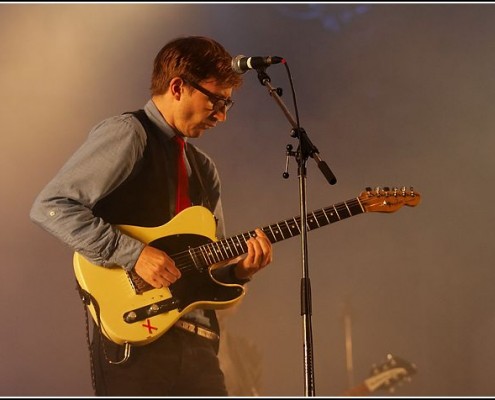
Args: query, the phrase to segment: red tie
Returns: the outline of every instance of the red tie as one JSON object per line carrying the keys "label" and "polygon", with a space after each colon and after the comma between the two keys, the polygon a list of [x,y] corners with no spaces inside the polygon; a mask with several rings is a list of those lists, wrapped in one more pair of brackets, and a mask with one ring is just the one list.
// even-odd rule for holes
{"label": "red tie", "polygon": [[178,174],[177,185],[176,208],[176,214],[177,214],[184,209],[191,206],[191,202],[189,196],[188,175],[184,158],[184,150],[185,144],[184,139],[177,135],[174,138],[177,144],[178,151],[177,160],[177,168]]}

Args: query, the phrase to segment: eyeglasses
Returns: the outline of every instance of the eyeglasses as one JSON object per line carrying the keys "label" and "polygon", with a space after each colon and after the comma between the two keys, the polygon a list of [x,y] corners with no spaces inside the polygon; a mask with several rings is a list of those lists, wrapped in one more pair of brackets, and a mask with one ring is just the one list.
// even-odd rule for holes
{"label": "eyeglasses", "polygon": [[210,102],[213,104],[213,111],[217,112],[224,108],[226,112],[231,109],[234,104],[233,100],[229,98],[223,98],[209,91],[195,82],[182,78],[183,81],[199,91],[208,97]]}

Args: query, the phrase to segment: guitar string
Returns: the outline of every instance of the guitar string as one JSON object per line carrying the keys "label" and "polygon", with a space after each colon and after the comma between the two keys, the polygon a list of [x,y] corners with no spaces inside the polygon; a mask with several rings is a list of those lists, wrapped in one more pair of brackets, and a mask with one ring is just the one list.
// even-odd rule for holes
{"label": "guitar string", "polygon": [[[254,234],[254,230],[250,232],[244,233],[216,242],[211,242],[193,249],[186,250],[175,254],[172,256],[178,268],[183,272],[187,273],[191,271],[197,270],[193,257],[205,259],[206,263],[201,262],[201,266],[209,266],[222,261],[234,258],[247,252],[247,241],[245,235],[249,238]],[[321,209],[312,212],[307,215],[310,219],[312,214],[316,219],[317,226],[313,228],[308,224],[308,229],[313,229],[319,227],[321,223],[318,219],[324,217],[322,221],[324,226],[332,222],[328,220],[327,212],[330,212],[332,208],[341,212],[347,209],[349,214],[349,206],[352,207],[359,205],[359,200],[356,198]],[[291,229],[287,220],[281,221],[275,224],[262,228],[266,235],[273,237],[274,242],[278,240],[271,228],[275,228],[275,232],[279,232],[283,239],[285,238],[284,233],[294,237],[300,233],[300,217],[295,217],[291,219],[296,223],[297,231],[295,234]],[[242,250],[242,254],[238,252],[238,247],[229,245],[229,240],[233,245],[235,240],[239,242]],[[232,253],[232,258],[228,254],[228,250]],[[233,254],[232,249],[233,247],[237,254]],[[209,250],[208,247],[213,247],[213,251]],[[355,214],[351,214],[344,217],[346,218]],[[220,260],[215,258],[219,258],[218,253],[220,253]],[[241,238],[245,243],[240,242]],[[227,258],[222,254],[227,254]],[[209,259],[212,258],[213,262]]]}
{"label": "guitar string", "polygon": [[[192,250],[194,254],[192,256],[201,256],[207,261],[207,265],[211,265],[218,262],[228,259],[233,258],[246,252],[247,243],[244,235],[248,235],[248,238],[252,236],[252,232],[242,234],[217,242],[212,242]],[[262,229],[276,240],[276,235],[270,233],[271,227],[278,227],[281,232],[289,233],[291,238],[292,237],[300,233],[300,218],[297,217],[292,219],[297,223],[298,232],[294,233],[288,225],[288,220],[282,221],[276,224],[271,225]],[[347,201],[348,205],[344,203],[340,203],[333,206],[311,212],[308,216],[312,214],[316,217],[318,226],[320,226],[319,218],[324,217],[327,219],[326,214],[332,207],[341,211],[346,210],[350,206],[358,205],[357,199]],[[184,263],[184,261],[191,261],[191,255],[189,250],[175,254],[174,258],[177,262],[179,268],[182,267],[187,270],[186,266],[190,264],[190,262]],[[233,243],[237,238],[238,243],[241,236],[244,241],[244,245],[241,244],[241,246],[243,253],[232,254],[233,257],[228,256],[228,250],[232,253],[232,247],[228,242],[231,241]],[[227,253],[227,257],[224,257],[220,246],[223,246],[223,252]],[[329,222],[323,220],[323,225],[327,225]],[[222,256],[217,261],[218,256],[218,252]],[[207,248],[209,247],[213,247],[213,252]],[[234,245],[233,248],[237,250],[237,246]],[[194,269],[194,266],[188,269]],[[307,227],[311,229],[311,225]],[[226,247],[224,243],[228,243]],[[212,258],[213,262],[209,259]],[[283,224],[287,227],[286,229]],[[216,245],[217,249],[214,248]]]}
{"label": "guitar string", "polygon": [[[215,242],[211,242],[193,249],[189,249],[178,253],[172,256],[178,268],[185,273],[193,272],[199,270],[194,261],[204,259],[207,263],[200,262],[200,266],[205,268],[225,260],[232,259],[247,252],[247,243],[246,234],[248,239],[254,235],[254,230]],[[310,218],[310,223],[307,224],[308,231],[314,229],[336,222],[361,213],[366,211],[361,207],[369,202],[370,198],[364,199],[358,197],[328,207],[313,211],[307,214],[307,218]],[[300,234],[301,220],[299,216],[261,228],[268,237],[272,237],[271,243],[286,239],[283,233],[288,233],[291,238]],[[236,244],[231,248],[229,241],[233,244],[235,239],[241,245],[242,253],[233,254],[232,248],[237,249]],[[328,213],[333,216],[332,208],[336,211],[338,219],[331,221],[328,217]],[[294,227],[289,226],[289,221],[296,221],[297,232],[293,232]],[[206,248],[209,246],[218,249],[213,253]],[[223,255],[222,248],[224,253],[228,255],[227,249],[232,253],[232,257]],[[218,256],[217,251],[222,255],[218,261],[214,258]],[[360,212],[351,212],[357,207]],[[311,215],[315,216],[315,221],[311,220]],[[404,196],[399,195],[398,199],[404,199]],[[347,211],[341,216],[338,212]],[[380,199],[380,197],[374,197],[373,199]],[[282,237],[277,239],[277,234]],[[223,245],[227,242],[227,248]],[[213,257],[213,263],[209,258]],[[315,226],[310,225],[315,222]],[[244,243],[239,242],[242,239]],[[388,198],[391,196],[384,196]]]}

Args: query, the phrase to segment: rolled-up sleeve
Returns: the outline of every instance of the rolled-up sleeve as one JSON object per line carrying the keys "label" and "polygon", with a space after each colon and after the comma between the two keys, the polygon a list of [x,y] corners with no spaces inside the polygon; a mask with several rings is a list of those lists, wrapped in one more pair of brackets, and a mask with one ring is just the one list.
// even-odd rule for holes
{"label": "rolled-up sleeve", "polygon": [[92,208],[95,204],[118,186],[129,176],[136,162],[141,159],[146,143],[146,135],[141,125],[130,115],[123,115],[107,119],[92,129],[87,139],[55,176],[41,191],[33,203],[30,213],[31,220],[95,264],[107,267],[119,265],[128,270],[132,269],[145,244],[124,234],[116,228],[102,219],[93,215]]}

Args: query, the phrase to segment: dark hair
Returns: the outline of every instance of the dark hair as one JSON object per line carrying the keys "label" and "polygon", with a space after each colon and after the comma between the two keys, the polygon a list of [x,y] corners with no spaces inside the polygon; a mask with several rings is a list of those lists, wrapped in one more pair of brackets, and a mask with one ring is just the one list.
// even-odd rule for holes
{"label": "dark hair", "polygon": [[151,83],[151,91],[152,95],[160,95],[167,91],[170,81],[175,77],[181,76],[188,80],[198,82],[208,79],[213,79],[228,86],[235,88],[239,87],[242,83],[242,79],[241,75],[233,71],[231,64],[232,57],[221,44],[210,38],[199,36],[188,36],[174,39],[165,45],[155,57]]}

